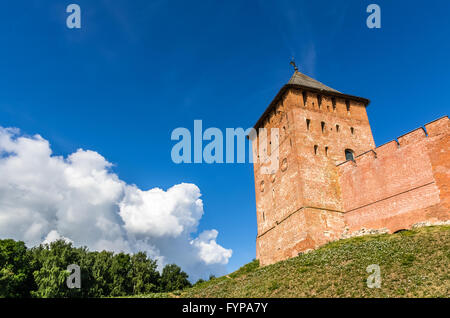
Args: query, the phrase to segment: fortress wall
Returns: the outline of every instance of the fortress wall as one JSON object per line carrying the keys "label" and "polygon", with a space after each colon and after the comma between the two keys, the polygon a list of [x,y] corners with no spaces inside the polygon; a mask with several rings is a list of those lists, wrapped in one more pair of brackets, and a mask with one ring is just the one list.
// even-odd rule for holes
{"label": "fortress wall", "polygon": [[[262,265],[268,265],[318,247],[330,241],[355,235],[376,232],[391,232],[408,228],[418,223],[437,223],[450,220],[450,192],[449,121],[448,117],[441,118],[381,146],[375,148],[365,105],[359,102],[298,89],[289,89],[279,96],[260,124],[267,129],[278,128],[280,133],[279,148],[274,150],[268,143],[269,154],[278,149],[278,166],[270,173],[261,172],[261,163],[254,163],[258,234],[256,240],[256,255]],[[346,149],[351,149],[356,156],[354,161],[343,162]]]}
{"label": "fortress wall", "polygon": [[267,231],[258,236],[256,242],[256,257],[259,259],[262,266],[268,265],[289,258],[297,256],[299,253],[308,251],[316,248],[330,241],[339,239],[344,229],[344,221],[342,213],[310,207],[304,207],[293,213],[281,220]]}
{"label": "fortress wall", "polygon": [[[294,124],[292,118],[292,109],[289,107],[293,101],[287,93],[267,117],[263,125],[267,130],[268,136],[267,145],[268,155],[278,152],[277,163],[274,157],[274,165],[266,164],[259,162],[254,163],[255,188],[257,211],[258,235],[265,232],[286,216],[300,208],[298,188],[298,184],[294,181],[298,178],[298,167],[296,153],[292,148],[295,147],[294,138]],[[272,127],[279,129],[279,144],[277,149],[270,144]],[[271,167],[266,171],[260,169],[264,167]],[[259,135],[255,142],[260,138]]]}
{"label": "fortress wall", "polygon": [[410,227],[414,224],[421,222],[437,222],[449,219],[449,191],[448,184],[450,167],[448,117],[445,117],[426,125],[428,136],[422,127],[399,137],[398,141],[393,141],[357,156],[354,162],[347,162],[337,166],[339,174],[344,212],[344,219],[350,232],[363,228],[370,229],[386,229],[391,232]]}
{"label": "fortress wall", "polygon": [[410,191],[399,194],[394,197],[379,201],[349,212],[344,215],[344,219],[349,231],[352,232],[362,229],[386,229],[391,233],[398,230],[411,228],[412,225],[423,222],[429,222],[434,223],[440,220],[434,217],[430,217],[437,208],[439,202],[438,189],[435,184],[430,184],[418,189],[411,189]]}
{"label": "fortress wall", "polygon": [[[284,94],[263,121],[262,126],[268,129],[278,128],[280,132],[279,157],[279,169],[275,169],[274,174],[262,174],[260,163],[254,163],[255,186],[257,213],[258,234],[264,233],[268,229],[291,213],[305,206],[312,206],[342,211],[338,175],[335,165],[335,161],[342,161],[345,156],[345,149],[352,149],[357,153],[374,146],[373,139],[364,105],[360,103],[351,101],[351,110],[347,111],[345,101],[338,98],[334,110],[332,100],[327,96],[322,96],[322,101],[320,106],[317,94],[305,91],[307,97],[306,104],[302,90],[291,89]],[[306,118],[310,120],[311,126],[307,129]],[[324,129],[320,128],[322,120],[326,124]],[[314,145],[318,146],[317,153],[314,152]],[[274,149],[267,145],[272,153]],[[335,128],[339,124],[339,131]]]}
{"label": "fortress wall", "polygon": [[296,181],[299,187],[298,191],[301,197],[301,206],[313,206],[336,210],[342,210],[338,176],[335,163],[345,160],[345,149],[351,149],[357,154],[375,146],[373,140],[364,104],[350,101],[350,110],[347,112],[345,100],[336,98],[335,109],[331,97],[324,95],[319,98],[317,93],[299,90],[292,90],[289,94],[293,97],[289,99],[292,103],[296,100],[298,107],[291,106],[294,125],[294,140],[299,172],[299,177]]}
{"label": "fortress wall", "polygon": [[260,233],[256,240],[256,256],[262,266],[271,264],[287,258],[293,257],[298,255],[299,250],[311,249],[314,248],[314,243],[308,235],[305,216],[302,210],[301,210],[292,214],[278,224],[274,224],[271,228],[262,233]]}
{"label": "fortress wall", "polygon": [[428,144],[427,147],[435,181],[440,191],[441,208],[442,218],[449,217],[448,213],[450,210],[450,135],[450,121],[448,117],[445,117],[428,124],[425,127],[428,133],[428,137],[434,140],[434,142]]}
{"label": "fortress wall", "polygon": [[342,212],[321,209],[319,208],[307,207],[304,212],[307,221],[308,229],[308,234],[311,239],[314,243],[314,248],[316,248],[327,243],[328,242],[340,239],[345,227],[344,216]]}

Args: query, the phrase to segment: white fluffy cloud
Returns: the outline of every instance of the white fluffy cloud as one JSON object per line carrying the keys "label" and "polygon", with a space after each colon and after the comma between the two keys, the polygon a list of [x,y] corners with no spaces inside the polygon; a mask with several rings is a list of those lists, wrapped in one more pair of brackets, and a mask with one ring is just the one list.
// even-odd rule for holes
{"label": "white fluffy cloud", "polygon": [[120,204],[120,215],[125,223],[124,227],[129,232],[137,235],[157,237],[169,236],[172,237],[178,237],[186,228],[191,229],[196,227],[203,213],[203,205],[200,196],[200,191],[197,186],[190,184],[181,184],[173,187],[166,191],[156,188],[147,191],[143,191],[134,186],[128,186],[125,191],[125,195]]}
{"label": "white fluffy cloud", "polygon": [[228,264],[228,259],[232,256],[232,251],[228,250],[217,244],[216,239],[218,235],[217,230],[211,230],[209,231],[205,231],[200,234],[199,237],[191,241],[191,244],[199,249],[199,254],[203,261],[207,264]]}
{"label": "white fluffy cloud", "polygon": [[53,230],[49,232],[49,233],[46,237],[43,242],[43,244],[49,244],[56,241],[61,240],[63,240],[68,243],[73,243],[73,241],[67,238],[60,235],[56,230]]}
{"label": "white fluffy cloud", "polygon": [[94,250],[108,250],[129,252],[146,251],[149,256],[157,259],[160,265],[173,262],[181,266],[193,280],[213,274],[223,274],[232,252],[216,243],[218,232],[214,230],[201,232],[196,238],[192,238],[203,214],[203,207],[200,190],[196,185],[184,183],[173,186],[166,191],[156,188],[144,191],[119,179],[117,175],[111,171],[111,164],[97,152],[80,149],[67,157],[53,156],[49,143],[39,135],[31,136],[23,136],[18,129],[4,128],[0,127],[0,237],[22,240],[31,246],[60,239],[71,241],[77,246],[85,245]]}

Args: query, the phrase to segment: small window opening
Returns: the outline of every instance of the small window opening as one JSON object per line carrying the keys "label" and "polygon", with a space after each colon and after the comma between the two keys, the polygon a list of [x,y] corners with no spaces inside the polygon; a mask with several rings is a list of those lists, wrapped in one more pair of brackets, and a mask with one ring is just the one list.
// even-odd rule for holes
{"label": "small window opening", "polygon": [[314,145],[314,154],[317,155],[318,146],[316,145]]}
{"label": "small window opening", "polygon": [[338,125],[336,125],[336,132],[340,132],[339,131],[340,126]]}
{"label": "small window opening", "polygon": [[310,127],[310,119],[306,119],[307,129],[308,131]]}
{"label": "small window opening", "polygon": [[350,129],[352,136],[354,133],[354,129],[352,126]]}
{"label": "small window opening", "polygon": [[325,148],[325,155],[328,156],[328,149],[330,148],[326,147]]}
{"label": "small window opening", "polygon": [[322,96],[318,94],[317,97],[319,110],[321,108],[322,100]]}
{"label": "small window opening", "polygon": [[346,106],[347,112],[350,112],[350,104],[349,100],[346,100]]}
{"label": "small window opening", "polygon": [[306,91],[303,91],[302,94],[303,98],[303,102],[306,107],[307,101],[307,95]]}
{"label": "small window opening", "polygon": [[321,126],[322,132],[323,133],[325,129],[325,122],[321,122]]}
{"label": "small window opening", "polygon": [[336,99],[334,98],[332,98],[332,103],[333,111],[337,110],[336,109]]}
{"label": "small window opening", "polygon": [[350,149],[346,149],[345,152],[345,157],[347,161],[350,160],[354,161],[354,154],[352,150]]}

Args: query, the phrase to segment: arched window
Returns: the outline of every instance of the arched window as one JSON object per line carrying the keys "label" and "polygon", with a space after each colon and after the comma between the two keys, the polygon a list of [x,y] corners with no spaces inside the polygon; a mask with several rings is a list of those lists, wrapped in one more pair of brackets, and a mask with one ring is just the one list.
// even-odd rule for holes
{"label": "arched window", "polygon": [[346,149],[345,152],[345,157],[347,161],[350,160],[354,161],[354,152],[350,149]]}

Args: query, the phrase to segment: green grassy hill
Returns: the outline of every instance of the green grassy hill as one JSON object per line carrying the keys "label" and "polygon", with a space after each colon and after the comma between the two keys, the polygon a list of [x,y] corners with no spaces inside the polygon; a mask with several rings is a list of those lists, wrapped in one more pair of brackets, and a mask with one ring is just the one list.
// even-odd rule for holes
{"label": "green grassy hill", "polygon": [[[450,297],[450,226],[434,226],[405,231],[390,235],[376,235],[353,238],[330,243],[317,250],[265,267],[259,267],[258,261],[254,261],[244,266],[234,273],[205,282],[183,291],[173,293],[169,296],[182,297]],[[381,288],[367,288],[366,280],[370,274],[365,271],[369,264],[378,264],[381,269]],[[167,295],[147,295],[147,297],[166,296]]]}

